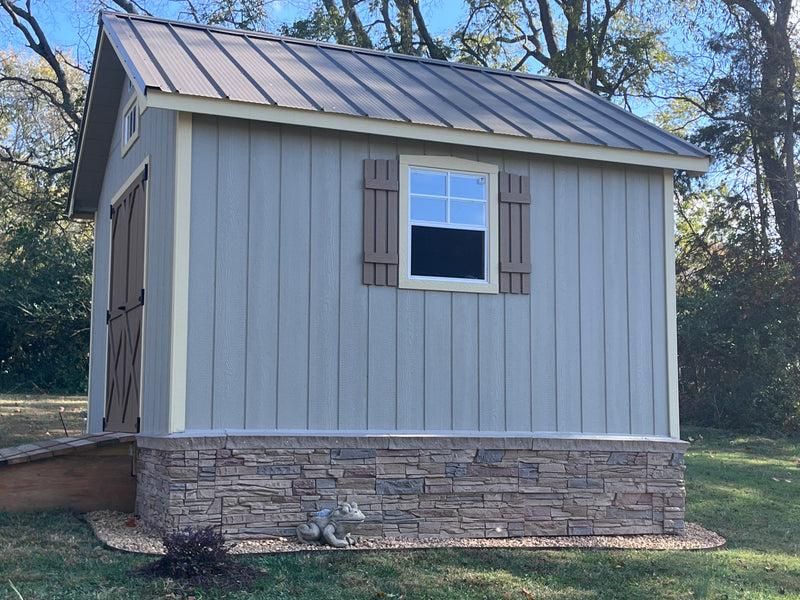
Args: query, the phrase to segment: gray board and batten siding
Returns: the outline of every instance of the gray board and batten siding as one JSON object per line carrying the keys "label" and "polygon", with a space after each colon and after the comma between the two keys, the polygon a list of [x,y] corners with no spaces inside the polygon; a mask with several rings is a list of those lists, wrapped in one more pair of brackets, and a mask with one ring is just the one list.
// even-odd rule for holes
{"label": "gray board and batten siding", "polygon": [[107,338],[105,309],[109,303],[110,208],[117,195],[124,191],[127,181],[140,173],[143,165],[148,164],[147,195],[147,225],[146,229],[144,327],[141,384],[141,411],[142,429],[153,433],[166,432],[168,427],[169,373],[171,349],[169,333],[171,320],[174,170],[176,114],[168,110],[151,109],[140,115],[140,139],[122,156],[121,126],[124,107],[135,90],[121,77],[117,91],[118,109],[108,152],[105,174],[95,217],[92,330],[90,353],[88,432],[102,431],[106,377]]}
{"label": "gray board and batten siding", "polygon": [[[669,436],[664,170],[579,161],[195,115],[193,119],[186,418],[185,431],[217,430],[351,432],[546,432]],[[363,159],[394,158],[401,154],[445,155],[496,164],[503,170],[531,177],[532,294],[494,295],[410,290],[362,284]]]}

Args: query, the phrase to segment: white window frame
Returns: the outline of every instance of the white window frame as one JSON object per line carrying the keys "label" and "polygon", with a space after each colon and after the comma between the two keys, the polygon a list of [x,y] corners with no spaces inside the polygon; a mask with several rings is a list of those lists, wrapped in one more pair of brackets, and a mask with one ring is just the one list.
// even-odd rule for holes
{"label": "white window frame", "polygon": [[[497,294],[499,290],[498,239],[498,166],[454,157],[399,155],[399,196],[398,200],[399,216],[399,247],[398,284],[400,288],[424,290]],[[486,272],[486,280],[478,281],[451,278],[410,276],[411,231],[409,174],[412,168],[485,175],[487,179],[487,216],[485,258]]]}
{"label": "white window frame", "polygon": [[[134,93],[126,104],[122,114],[122,136],[121,153],[123,157],[139,138],[140,126],[140,121],[141,115],[138,109],[138,98]],[[130,126],[130,120],[131,116],[135,119],[132,132]]]}

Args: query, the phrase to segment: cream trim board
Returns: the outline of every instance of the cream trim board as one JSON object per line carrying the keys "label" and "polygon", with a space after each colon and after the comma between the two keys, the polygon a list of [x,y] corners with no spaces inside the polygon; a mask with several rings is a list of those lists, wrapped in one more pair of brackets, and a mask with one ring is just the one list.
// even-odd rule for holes
{"label": "cream trim board", "polygon": [[168,433],[177,433],[185,431],[188,346],[188,324],[191,198],[192,122],[192,114],[179,112],[176,117],[174,190],[174,229],[172,299],[172,315],[170,351],[170,387],[168,429]]}
{"label": "cream trim board", "polygon": [[[138,94],[135,90],[126,103],[122,112],[121,125],[122,129],[121,134],[121,156],[124,157],[139,137],[141,128],[141,105]],[[135,120],[133,133],[128,134],[129,123],[128,116],[134,115]]]}
{"label": "cream trim board", "polygon": [[702,174],[709,170],[710,159],[706,157],[695,157],[575,143],[545,140],[480,131],[469,131],[440,126],[435,126],[348,115],[335,114],[307,109],[299,109],[213,98],[193,97],[148,88],[146,104],[140,111],[150,107],[204,114],[302,126],[323,128],[351,132],[455,144],[483,148],[489,148],[577,159],[583,159],[650,167],[684,170],[694,174]]}
{"label": "cream trim board", "polygon": [[[408,289],[497,294],[499,289],[498,217],[498,169],[497,165],[444,156],[422,156],[400,155],[399,159],[398,232],[398,287]],[[427,279],[411,278],[409,263],[410,241],[409,172],[411,167],[415,167],[486,174],[487,178],[488,228],[487,254],[486,258],[487,282],[472,282],[460,280]]]}
{"label": "cream trim board", "polygon": [[665,169],[664,174],[663,196],[664,216],[665,272],[666,314],[667,330],[666,334],[667,352],[667,372],[669,415],[669,436],[676,439],[680,438],[679,407],[679,391],[678,382],[679,374],[677,352],[676,290],[674,212],[674,193],[673,172]]}

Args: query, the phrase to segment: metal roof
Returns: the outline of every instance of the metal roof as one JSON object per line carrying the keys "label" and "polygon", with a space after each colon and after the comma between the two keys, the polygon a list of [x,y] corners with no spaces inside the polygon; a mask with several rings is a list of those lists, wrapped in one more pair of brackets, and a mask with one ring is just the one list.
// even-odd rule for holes
{"label": "metal roof", "polygon": [[[585,157],[589,154],[574,151],[574,144],[592,149],[593,158],[597,149],[625,151],[607,160],[698,171],[707,171],[709,156],[706,152],[566,80],[498,70],[252,32],[171,21],[129,14],[106,12],[102,14],[97,48],[108,44],[150,106],[209,112],[220,111],[218,102],[274,109],[260,113],[258,118],[315,125],[314,117],[324,115],[326,127],[336,127],[340,119],[342,129],[420,137],[456,143],[472,140],[477,145],[547,152],[554,155]],[[92,82],[98,78],[97,70],[102,66],[96,56]],[[94,86],[90,88],[89,111],[93,109]]]}

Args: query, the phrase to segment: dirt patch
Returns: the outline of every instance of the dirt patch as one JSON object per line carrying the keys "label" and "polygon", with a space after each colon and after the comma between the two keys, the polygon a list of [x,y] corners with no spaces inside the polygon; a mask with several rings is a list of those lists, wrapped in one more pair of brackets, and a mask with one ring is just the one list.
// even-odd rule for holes
{"label": "dirt patch", "polygon": [[[723,547],[726,542],[724,538],[696,524],[686,523],[684,535],[577,536],[502,538],[495,539],[437,538],[414,539],[402,538],[361,538],[356,546],[352,546],[347,550],[397,550],[427,548],[494,548],[551,549],[574,548],[665,550],[709,550]],[[165,553],[160,534],[132,515],[107,511],[97,511],[86,515],[87,520],[100,540],[110,547],[130,552],[159,555]],[[299,543],[296,539],[284,538],[253,540],[232,543],[231,554],[265,554],[333,550],[327,546],[312,546]]]}

